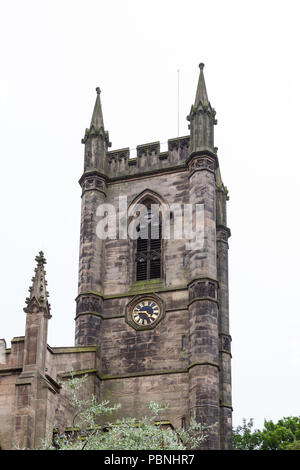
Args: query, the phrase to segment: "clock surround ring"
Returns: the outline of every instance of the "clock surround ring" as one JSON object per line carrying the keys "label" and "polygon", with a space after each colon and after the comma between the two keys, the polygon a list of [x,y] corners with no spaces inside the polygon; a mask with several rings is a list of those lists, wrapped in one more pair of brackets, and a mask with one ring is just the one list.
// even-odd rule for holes
{"label": "clock surround ring", "polygon": [[[127,305],[126,310],[125,321],[132,327],[137,330],[145,330],[154,329],[160,322],[165,316],[165,306],[164,302],[160,297],[155,294],[143,294],[134,297]],[[146,309],[141,312],[141,314],[138,314],[138,306],[142,307],[143,302]],[[145,320],[139,322],[137,316]],[[136,318],[136,322],[134,319],[134,314]],[[149,321],[146,320],[148,316]]]}

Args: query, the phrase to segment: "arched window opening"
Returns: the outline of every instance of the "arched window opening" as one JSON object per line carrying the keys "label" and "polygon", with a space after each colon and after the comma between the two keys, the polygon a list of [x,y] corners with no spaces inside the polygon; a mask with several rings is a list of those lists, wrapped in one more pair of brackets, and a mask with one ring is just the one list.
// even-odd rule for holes
{"label": "arched window opening", "polygon": [[[145,218],[145,224],[142,228],[147,230],[147,238],[143,238],[139,237],[137,240],[136,251],[136,281],[157,279],[161,278],[161,221],[160,216],[156,221],[151,211],[151,201],[143,202],[143,203],[147,208],[147,214]],[[140,226],[138,230],[142,231]]]}

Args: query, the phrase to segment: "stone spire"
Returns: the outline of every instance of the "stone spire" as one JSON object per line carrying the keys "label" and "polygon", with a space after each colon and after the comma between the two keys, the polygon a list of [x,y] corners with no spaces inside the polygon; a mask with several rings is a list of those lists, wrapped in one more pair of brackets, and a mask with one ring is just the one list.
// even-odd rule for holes
{"label": "stone spire", "polygon": [[196,109],[201,104],[202,108],[207,107],[209,106],[209,102],[206,87],[203,70],[204,69],[204,65],[205,64],[201,63],[199,64],[200,72],[197,89],[196,96],[194,106]]}
{"label": "stone spire", "polygon": [[189,116],[187,116],[187,120],[190,121],[191,139],[191,153],[206,150],[214,152],[214,130],[213,126],[218,122],[215,119],[216,112],[212,107],[209,101],[205,82],[203,68],[204,70],[204,64],[200,62],[200,72],[197,89],[195,101],[191,108]]}
{"label": "stone spire", "polygon": [[100,128],[104,130],[104,126],[102,110],[100,98],[100,95],[101,91],[99,87],[96,88],[97,95],[93,113],[90,126],[90,132],[94,132],[96,134],[100,132]]}
{"label": "stone spire", "polygon": [[97,94],[91,121],[90,127],[86,129],[84,138],[82,139],[82,143],[85,144],[85,154],[84,171],[92,171],[94,170],[104,172],[105,166],[107,149],[111,145],[109,141],[109,135],[107,131],[105,131],[100,96],[100,88],[97,86],[96,91]]}
{"label": "stone spire", "polygon": [[30,296],[26,298],[26,302],[27,306],[23,309],[27,313],[39,312],[42,311],[47,314],[48,318],[51,318],[50,313],[50,305],[47,299],[49,295],[46,289],[47,283],[45,278],[46,272],[43,266],[46,264],[46,260],[42,251],[40,251],[38,255],[35,259],[37,266],[34,271],[35,273],[32,279],[32,285],[29,289]]}

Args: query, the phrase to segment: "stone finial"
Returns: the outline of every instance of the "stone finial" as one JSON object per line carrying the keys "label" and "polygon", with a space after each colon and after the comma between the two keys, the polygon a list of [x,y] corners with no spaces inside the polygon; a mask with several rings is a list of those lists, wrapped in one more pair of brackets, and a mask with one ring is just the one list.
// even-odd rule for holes
{"label": "stone finial", "polygon": [[40,251],[38,255],[35,257],[35,261],[36,261],[38,266],[42,266],[47,263],[45,257],[44,259],[44,255],[43,251]]}
{"label": "stone finial", "polygon": [[199,66],[200,70],[203,70],[205,65],[203,64],[205,63],[200,63]]}
{"label": "stone finial", "polygon": [[96,89],[97,95],[100,95],[101,92],[100,87],[97,87]]}
{"label": "stone finial", "polygon": [[42,251],[41,250],[35,258],[37,265],[34,271],[34,275],[32,279],[32,285],[29,289],[29,297],[27,297],[25,301],[27,305],[23,310],[27,313],[32,313],[32,307],[34,306],[38,308],[38,310],[42,310],[47,313],[50,318],[50,305],[47,299],[49,294],[46,289],[47,283],[45,278],[46,272],[43,266],[46,264],[46,260]]}

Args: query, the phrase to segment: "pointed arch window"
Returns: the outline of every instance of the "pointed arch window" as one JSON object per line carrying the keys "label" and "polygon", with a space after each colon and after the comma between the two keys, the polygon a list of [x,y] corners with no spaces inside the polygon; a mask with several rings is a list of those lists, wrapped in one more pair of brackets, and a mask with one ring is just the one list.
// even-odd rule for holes
{"label": "pointed arch window", "polygon": [[[143,203],[147,208],[147,215],[146,215],[143,229],[147,230],[148,237],[146,238],[138,237],[136,245],[136,281],[157,279],[161,278],[161,273],[162,269],[161,262],[161,217],[154,218],[151,209],[151,201],[143,201]],[[142,231],[140,226],[138,230]]]}

